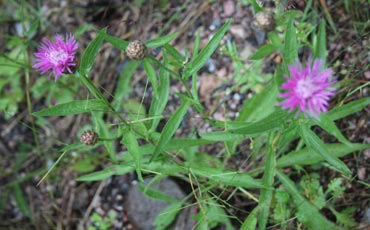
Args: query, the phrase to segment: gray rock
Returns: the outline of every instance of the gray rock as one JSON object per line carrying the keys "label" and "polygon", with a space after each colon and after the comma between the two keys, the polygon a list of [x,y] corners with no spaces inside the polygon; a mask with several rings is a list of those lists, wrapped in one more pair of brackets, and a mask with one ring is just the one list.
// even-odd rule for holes
{"label": "gray rock", "polygon": [[[153,222],[159,213],[170,203],[158,200],[155,200],[150,198],[141,192],[137,185],[133,185],[129,190],[126,202],[127,206],[127,214],[130,221],[135,228],[139,230],[152,230],[156,229]],[[152,185],[151,188],[159,191],[179,200],[183,199],[185,195],[178,185],[170,179],[166,178]],[[192,208],[186,208],[181,211],[178,215],[178,217],[171,226],[166,229],[173,230],[183,230],[192,229],[192,222],[191,218]],[[152,178],[146,178],[144,181],[145,185],[150,182]]]}

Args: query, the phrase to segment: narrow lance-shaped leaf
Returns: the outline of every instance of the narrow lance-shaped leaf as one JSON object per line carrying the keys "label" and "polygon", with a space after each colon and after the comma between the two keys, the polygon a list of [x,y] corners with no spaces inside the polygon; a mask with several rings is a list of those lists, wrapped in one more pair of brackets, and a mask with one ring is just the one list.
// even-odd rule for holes
{"label": "narrow lance-shaped leaf", "polygon": [[80,81],[89,91],[96,99],[100,99],[105,101],[105,99],[101,92],[98,90],[91,79],[86,76],[81,76],[78,78]]}
{"label": "narrow lance-shaped leaf", "polygon": [[177,202],[177,199],[173,198],[172,196],[165,193],[161,191],[150,187],[150,186],[144,184],[140,184],[139,182],[138,187],[146,196],[147,196],[153,199],[158,200],[164,201],[167,202]]}
{"label": "narrow lance-shaped leaf", "polygon": [[[306,148],[296,151],[291,152],[284,156],[279,158],[277,162],[277,167],[282,168],[291,166],[296,165],[310,165],[315,164],[319,162],[324,161],[323,157],[315,152],[312,148],[306,147]],[[350,146],[343,144],[325,144],[325,148],[335,157],[339,158],[344,156],[352,152],[363,150],[367,148],[370,148],[370,144],[353,144]]]}
{"label": "narrow lance-shaped leaf", "polygon": [[[199,76],[195,73],[193,73],[192,76],[192,95],[196,103],[196,104],[200,104],[198,96],[198,88],[197,83],[198,81],[197,76]],[[200,42],[200,32],[198,31],[194,42],[193,51],[193,56],[195,59],[198,55],[198,51]]]}
{"label": "narrow lance-shaped leaf", "polygon": [[[255,122],[235,122],[236,125],[233,125],[233,122],[227,124],[228,127],[230,131],[234,133],[239,134],[251,135],[256,134],[270,130],[280,127],[282,123],[286,120],[287,115],[286,111],[278,109],[276,111],[265,118],[259,121]],[[235,127],[235,126],[239,126],[240,127]]]}
{"label": "narrow lance-shaped leaf", "polygon": [[[95,112],[91,114],[94,126],[99,133],[100,136],[109,139],[115,137],[109,129],[109,126],[107,126],[104,119],[103,120],[104,114],[103,112]],[[102,140],[102,142],[106,150],[106,151],[109,155],[112,162],[116,162],[117,161],[116,156],[116,152],[113,145],[113,142],[111,141],[106,140]]]}
{"label": "narrow lance-shaped leaf", "polygon": [[316,134],[312,131],[310,129],[307,125],[308,124],[301,124],[300,128],[301,134],[302,137],[307,147],[309,147],[313,149],[316,153],[321,155],[333,168],[342,173],[348,176],[349,175],[351,174],[351,171],[341,160],[329,153],[324,144]]}
{"label": "narrow lance-shaped leaf", "polygon": [[104,39],[104,35],[106,32],[105,28],[104,30],[98,31],[98,35],[97,36],[87,47],[83,53],[81,59],[80,63],[79,72],[82,76],[87,76],[92,67],[99,50],[102,44]]}
{"label": "narrow lance-shaped leaf", "polygon": [[319,25],[319,29],[318,31],[316,44],[314,56],[316,59],[320,59],[325,63],[323,63],[324,65],[322,66],[325,66],[326,56],[327,56],[326,43],[326,35],[325,24],[325,20],[322,20]]}
{"label": "narrow lance-shaped leaf", "polygon": [[150,40],[146,42],[145,43],[146,47],[151,48],[156,48],[164,45],[168,43],[173,40],[173,39],[177,37],[178,33],[173,33],[171,34],[157,38]]}
{"label": "narrow lance-shaped leaf", "polygon": [[[166,105],[168,100],[170,87],[170,80],[169,73],[164,68],[160,68],[158,74],[160,83],[158,89],[158,96],[153,98],[149,111],[149,116],[154,119],[152,119],[151,127],[150,131],[155,131],[158,125],[161,118],[158,118],[162,113],[165,108]],[[163,50],[163,65],[166,66],[168,65],[167,52],[166,50]]]}
{"label": "narrow lance-shaped leaf", "polygon": [[228,20],[215,34],[212,38],[208,43],[192,61],[186,65],[182,76],[185,80],[187,78],[202,68],[211,56],[219,45],[220,42],[224,35],[228,29],[231,23],[231,20]]}
{"label": "narrow lance-shaped leaf", "polygon": [[258,205],[257,207],[253,209],[253,210],[248,216],[243,223],[240,229],[243,230],[256,230],[257,220],[257,212],[259,208]]}
{"label": "narrow lance-shaped leaf", "polygon": [[24,215],[31,219],[32,219],[32,215],[31,211],[28,206],[27,202],[25,198],[25,195],[22,190],[20,185],[19,184],[15,184],[13,187],[14,194],[13,192],[13,194],[17,203],[18,208],[21,210]]}
{"label": "narrow lance-shaped leaf", "polygon": [[181,209],[183,202],[181,201],[176,201],[178,202],[174,202],[167,206],[160,212],[152,224],[156,226],[156,229],[169,229],[168,226],[174,221],[176,217],[182,209]]}
{"label": "narrow lance-shaped leaf", "polygon": [[277,47],[271,44],[266,44],[259,48],[253,55],[249,57],[249,59],[254,60],[258,60],[268,56],[269,55],[277,49]]}
{"label": "narrow lance-shaped leaf", "polygon": [[283,53],[283,57],[286,64],[289,65],[293,63],[297,60],[298,60],[298,50],[296,34],[296,30],[294,26],[294,15],[290,15],[289,20],[288,18],[287,26],[285,34],[285,41]]}
{"label": "narrow lance-shaped leaf", "polygon": [[230,186],[240,187],[247,188],[262,188],[264,187],[262,183],[258,180],[255,179],[246,173],[242,173],[230,171],[225,171],[218,168],[211,167],[207,167],[203,165],[202,167],[193,166],[188,170],[191,170],[195,175],[205,177],[213,181],[216,183],[223,184]]}
{"label": "narrow lance-shaped leaf", "polygon": [[354,101],[348,103],[335,108],[327,113],[331,120],[337,120],[347,116],[361,110],[370,104],[370,97],[366,97],[358,100]]}
{"label": "narrow lance-shaped leaf", "polygon": [[139,150],[139,147],[136,136],[135,135],[131,129],[124,133],[122,142],[125,144],[129,152],[133,158],[135,162],[135,167],[137,175],[140,181],[144,181],[142,176],[141,169],[141,162],[142,156]]}
{"label": "narrow lance-shaped leaf", "polygon": [[176,131],[183,119],[190,105],[190,103],[188,100],[184,100],[180,106],[170,118],[164,127],[158,142],[154,150],[152,157],[150,161],[154,160],[163,150],[170,140],[173,135]]}
{"label": "narrow lance-shaped leaf", "polygon": [[93,100],[77,100],[70,102],[56,105],[39,111],[33,113],[34,116],[64,116],[78,114],[95,111],[107,111],[109,108],[103,100],[95,99],[91,99]]}
{"label": "narrow lance-shaped leaf", "polygon": [[121,73],[120,74],[119,79],[117,83],[117,85],[114,96],[113,106],[116,111],[119,111],[123,98],[127,95],[132,91],[132,87],[130,85],[130,81],[140,62],[139,62],[135,60],[130,60],[124,67]]}
{"label": "narrow lance-shaped leaf", "polygon": [[107,34],[103,34],[105,40],[113,45],[114,47],[123,51],[125,51],[129,43],[129,42],[118,38]]}
{"label": "narrow lance-shaped leaf", "polygon": [[158,87],[157,82],[156,75],[155,71],[153,67],[147,58],[144,58],[142,61],[143,66],[146,73],[150,82],[151,82],[153,89],[155,97],[157,97],[158,93]]}
{"label": "narrow lance-shaped leaf", "polygon": [[261,92],[254,96],[250,99],[246,100],[245,101],[239,113],[240,114],[237,119],[237,121],[254,121],[259,120],[265,117],[275,110],[277,101],[278,88],[275,81],[271,81]]}
{"label": "narrow lance-shaped leaf", "polygon": [[327,114],[321,114],[320,116],[320,120],[313,119],[313,122],[318,125],[326,131],[334,136],[341,142],[348,145],[351,145],[350,141],[346,139],[340,131],[338,127],[336,126],[335,122],[328,117]]}
{"label": "narrow lance-shaped leaf", "polygon": [[265,166],[263,178],[262,180],[265,187],[261,189],[261,194],[259,198],[260,214],[259,212],[258,221],[258,225],[260,230],[262,230],[266,229],[267,222],[268,220],[270,207],[273,193],[273,184],[274,180],[276,163],[275,160],[275,153],[272,144],[274,143],[269,143],[270,146],[268,148]]}
{"label": "narrow lance-shaped leaf", "polygon": [[204,140],[217,141],[230,141],[241,140],[245,138],[245,136],[241,134],[238,134],[232,133],[228,131],[216,131],[214,132],[200,133],[200,135]]}
{"label": "narrow lance-shaped leaf", "polygon": [[165,44],[164,47],[167,52],[174,58],[175,62],[174,64],[178,67],[181,67],[182,66],[185,59],[184,58],[174,47],[169,44]]}
{"label": "narrow lance-shaped leaf", "polygon": [[114,175],[123,175],[131,172],[134,171],[134,167],[127,165],[113,165],[108,167],[103,170],[95,172],[81,176],[76,179],[78,181],[100,181],[108,178]]}

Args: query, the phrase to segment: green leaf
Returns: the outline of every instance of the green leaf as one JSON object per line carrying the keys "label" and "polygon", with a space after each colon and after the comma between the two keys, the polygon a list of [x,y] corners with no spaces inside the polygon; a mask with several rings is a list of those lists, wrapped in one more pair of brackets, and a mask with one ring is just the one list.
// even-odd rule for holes
{"label": "green leaf", "polygon": [[214,132],[204,133],[200,133],[200,135],[203,139],[213,141],[229,141],[242,140],[244,137],[245,136],[241,134],[237,134],[226,131],[216,131]]}
{"label": "green leaf", "polygon": [[125,51],[129,43],[129,42],[118,38],[107,34],[105,33],[101,35],[103,36],[103,38],[108,42],[112,44],[114,47],[123,51]]}
{"label": "green leaf", "polygon": [[290,15],[289,19],[288,19],[286,31],[285,36],[285,42],[284,46],[283,55],[284,62],[288,65],[292,64],[293,63],[298,60],[298,50],[296,34],[296,30],[294,26],[294,15]]}
{"label": "green leaf", "polygon": [[[316,153],[312,148],[307,147],[301,150],[291,152],[284,156],[278,159],[277,163],[277,167],[282,168],[291,166],[296,165],[310,165],[315,164],[324,160],[325,160],[323,156]],[[332,156],[337,158],[342,157],[352,152],[363,150],[367,148],[370,148],[370,144],[353,144],[350,146],[343,144],[325,144],[325,148]]]}
{"label": "green leaf", "polygon": [[287,115],[286,111],[279,109],[277,109],[277,110],[265,118],[256,122],[229,122],[226,124],[229,130],[234,133],[238,134],[251,135],[259,134],[260,133],[275,129],[281,126],[286,120]]}
{"label": "green leaf", "polygon": [[114,175],[123,175],[131,172],[134,171],[134,167],[127,165],[112,165],[103,170],[91,173],[77,178],[76,180],[79,181],[98,181],[106,179]]}
{"label": "green leaf", "polygon": [[269,55],[277,49],[276,46],[275,46],[271,44],[266,44],[259,48],[253,55],[249,57],[249,59],[254,60],[258,60],[268,56]]}
{"label": "green leaf", "polygon": [[165,44],[164,47],[167,52],[174,58],[176,66],[178,67],[182,67],[183,63],[185,60],[183,56],[172,46],[168,44]]}
{"label": "green leaf", "polygon": [[[170,88],[170,79],[169,72],[167,71],[162,67],[161,67],[158,74],[160,77],[160,83],[158,89],[158,96],[153,98],[149,111],[149,117],[153,118],[151,124],[151,128],[149,129],[153,132],[154,132],[158,125],[161,119],[157,116],[161,116],[162,112],[163,112],[168,101],[169,94]],[[166,66],[168,65],[167,51],[163,49],[162,55],[163,53],[163,65]]]}
{"label": "green leaf", "polygon": [[[95,112],[91,114],[94,125],[100,136],[106,138],[114,138],[114,136],[109,129],[109,126],[107,126],[104,119],[103,120],[104,113],[102,112]],[[116,162],[116,152],[113,145],[113,141],[103,140],[103,144],[110,157],[111,161]]]}
{"label": "green leaf", "polygon": [[95,99],[91,99],[93,100],[77,100],[70,102],[56,105],[39,111],[33,113],[34,116],[65,116],[70,115],[79,114],[87,112],[100,111],[105,111],[109,110],[109,108],[103,100]]}
{"label": "green leaf", "polygon": [[188,100],[184,100],[180,106],[174,113],[170,118],[164,127],[162,131],[161,135],[153,153],[152,157],[150,161],[151,161],[157,157],[163,150],[170,140],[171,138],[174,134],[182,121],[190,105],[190,103]]}
{"label": "green leaf", "polygon": [[153,223],[154,226],[156,226],[156,230],[164,230],[169,229],[168,227],[175,219],[178,214],[182,209],[181,209],[183,202],[181,201],[176,201],[178,202],[174,202],[167,206],[160,212],[156,218]]}
{"label": "green leaf", "polygon": [[317,125],[324,129],[327,132],[333,135],[334,136],[341,142],[348,145],[351,145],[350,141],[347,140],[340,131],[333,120],[331,120],[327,114],[321,114],[319,120],[315,119],[313,119],[313,122]]}
{"label": "green leaf", "polygon": [[337,107],[328,112],[327,115],[331,120],[337,120],[352,114],[359,111],[363,109],[370,104],[370,97],[364,97],[366,98],[362,98]]}
{"label": "green leaf", "polygon": [[356,208],[354,207],[349,207],[351,208],[347,208],[339,212],[337,212],[334,208],[330,208],[330,209],[335,216],[338,224],[343,225],[341,226],[347,227],[344,229],[356,229],[357,224],[358,225],[353,217],[356,210]]}
{"label": "green leaf", "polygon": [[156,75],[155,71],[153,67],[147,58],[144,58],[142,61],[143,66],[146,73],[150,82],[151,82],[153,89],[155,97],[157,97],[159,93],[158,91],[158,87]]}
{"label": "green leaf", "polygon": [[87,46],[87,47],[84,51],[81,58],[79,70],[78,72],[83,76],[87,77],[92,67],[99,50],[103,42],[104,38],[104,34],[106,33],[106,29],[98,31],[97,37]]}
{"label": "green leaf", "polygon": [[186,79],[190,76],[195,73],[202,68],[214,52],[219,45],[220,42],[224,35],[228,29],[231,23],[231,20],[228,20],[214,35],[208,43],[192,61],[186,65],[185,66],[182,78]]}
{"label": "green leaf", "polygon": [[153,199],[157,200],[164,201],[172,203],[174,202],[178,202],[178,200],[174,198],[167,194],[155,189],[149,187],[149,185],[145,185],[139,183],[138,186],[139,189],[147,196]]}
{"label": "green leaf", "polygon": [[341,229],[333,223],[328,220],[320,213],[318,209],[309,202],[301,195],[296,187],[292,181],[283,173],[277,171],[277,175],[280,181],[284,187],[294,199],[294,202],[300,214],[298,218],[308,229],[322,230],[333,229]]}
{"label": "green leaf", "polygon": [[257,220],[257,212],[259,209],[258,205],[257,207],[253,209],[253,210],[244,221],[240,229],[243,230],[256,230]]}
{"label": "green leaf", "polygon": [[178,33],[173,33],[171,34],[157,38],[150,40],[146,42],[145,41],[145,45],[149,48],[156,48],[164,45],[168,43],[173,40],[173,39],[177,37]]}
{"label": "green leaf", "polygon": [[121,73],[120,74],[116,89],[114,95],[114,100],[113,104],[115,111],[119,111],[122,101],[126,95],[127,95],[132,91],[132,87],[130,85],[130,81],[133,75],[138,67],[140,62],[134,60],[130,60],[124,67]]}
{"label": "green leaf", "polygon": [[197,167],[192,165],[189,169],[191,171],[198,176],[201,176],[207,178],[215,183],[220,184],[224,184],[230,186],[240,187],[247,188],[262,188],[263,184],[259,181],[253,178],[247,174],[246,173],[242,173],[230,171],[225,171],[219,168],[209,167],[203,165],[202,167]]}
{"label": "green leaf", "polygon": [[16,201],[17,205],[17,207],[21,210],[24,215],[31,219],[32,219],[32,215],[31,211],[28,206],[27,201],[23,192],[19,184],[18,183],[13,186],[14,190],[14,197]]}
{"label": "green leaf", "polygon": [[316,134],[312,131],[310,129],[307,125],[308,124],[301,124],[300,128],[301,136],[305,142],[306,146],[312,148],[316,153],[320,155],[335,169],[340,172],[346,175],[351,175],[351,170],[340,160],[336,157],[330,154],[326,148],[324,144]]}
{"label": "green leaf", "polygon": [[317,42],[315,47],[314,56],[315,59],[321,59],[323,62],[325,67],[326,55],[327,57],[326,42],[326,35],[325,24],[325,20],[322,20],[320,23],[318,32],[317,37]]}
{"label": "green leaf", "polygon": [[268,33],[268,39],[270,40],[271,44],[272,45],[280,49],[284,48],[283,47],[283,46],[282,42],[280,38],[277,34],[277,33],[272,31]]}
{"label": "green leaf", "polygon": [[260,210],[258,218],[258,225],[260,230],[262,230],[266,229],[267,222],[268,220],[270,207],[272,199],[273,193],[273,187],[275,172],[276,163],[275,160],[275,153],[273,147],[272,148],[273,143],[269,143],[265,165],[264,173],[262,181],[264,186],[265,187],[261,189],[261,193],[259,199],[259,204]]}
{"label": "green leaf", "polygon": [[275,105],[277,102],[278,87],[276,85],[274,81],[273,81],[264,88],[261,92],[254,96],[250,99],[246,100],[245,101],[242,108],[239,113],[240,115],[238,116],[237,121],[254,121],[259,120],[265,117],[275,110]]}
{"label": "green leaf", "polygon": [[139,146],[137,140],[137,139],[133,131],[131,129],[126,131],[123,136],[122,143],[127,147],[128,151],[131,155],[133,158],[135,162],[135,167],[137,175],[140,181],[144,181],[142,176],[141,169],[141,163],[142,155],[139,150]]}
{"label": "green leaf", "polygon": [[[164,148],[163,151],[168,151],[177,150],[199,146],[205,145],[213,143],[213,141],[206,140],[202,139],[191,139],[186,138],[182,139],[176,139],[170,140]],[[155,147],[151,144],[147,144],[139,147],[141,154],[151,154],[153,151]],[[128,152],[123,152],[122,157],[118,160],[125,160],[128,155],[124,155]]]}
{"label": "green leaf", "polygon": [[101,92],[97,89],[92,80],[86,76],[79,76],[78,79],[89,91],[96,99],[100,99],[105,101],[105,99]]}

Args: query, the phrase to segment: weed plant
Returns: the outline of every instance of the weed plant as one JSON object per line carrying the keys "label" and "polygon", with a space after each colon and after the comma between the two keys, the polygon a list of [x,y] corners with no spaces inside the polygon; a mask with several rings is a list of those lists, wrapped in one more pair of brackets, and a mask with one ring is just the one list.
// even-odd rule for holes
{"label": "weed plant", "polygon": [[[354,209],[336,210],[335,202],[343,196],[345,180],[355,180],[351,170],[341,159],[350,153],[368,148],[370,144],[352,143],[342,134],[335,121],[357,112],[369,105],[370,98],[363,98],[344,104],[339,101],[329,110],[329,100],[341,86],[327,62],[326,21],[314,15],[303,14],[297,11],[277,11],[278,29],[268,34],[269,43],[259,48],[249,59],[254,63],[247,69],[241,63],[235,46],[230,42],[223,48],[233,59],[236,70],[235,88],[241,87],[243,92],[250,90],[258,93],[245,101],[236,120],[216,120],[207,113],[198,95],[198,73],[219,46],[233,21],[228,20],[218,30],[204,47],[200,47],[200,34],[195,38],[193,50],[184,53],[170,44],[179,34],[173,33],[144,42],[145,51],[136,61],[133,57],[125,66],[116,82],[117,86],[114,92],[110,92],[113,99],[109,101],[104,95],[105,89],[89,77],[94,65],[99,65],[95,60],[104,42],[126,53],[130,42],[108,34],[106,29],[96,30],[96,36],[87,47],[78,47],[84,51],[80,57],[75,57],[74,49],[69,49],[68,61],[62,65],[64,44],[72,41],[74,31],[68,37],[58,37],[58,46],[51,45],[55,40],[44,43],[44,51],[39,47],[37,59],[32,60],[22,47],[36,43],[32,40],[37,26],[33,25],[26,28],[24,39],[8,38],[8,52],[1,56],[0,108],[8,120],[16,113],[19,101],[24,97],[20,84],[22,73],[18,70],[23,68],[27,84],[32,65],[43,72],[55,75],[55,81],[40,77],[33,86],[27,85],[26,94],[29,110],[34,118],[33,129],[37,141],[38,125],[49,122],[45,117],[56,116],[70,116],[83,113],[92,118],[89,126],[81,127],[79,133],[89,130],[98,138],[87,144],[72,141],[60,149],[60,157],[46,170],[40,170],[43,176],[39,183],[43,183],[53,172],[62,158],[70,157],[68,153],[98,152],[103,149],[109,161],[108,165],[101,163],[93,153],[75,163],[73,167],[81,173],[77,181],[87,183],[134,172],[139,182],[143,182],[145,177],[152,177],[152,184],[169,176],[188,183],[192,192],[182,200],[169,199],[162,192],[142,187],[143,192],[153,198],[170,202],[169,206],[155,220],[156,229],[166,229],[184,207],[195,206],[198,211],[194,217],[194,229],[214,229],[222,224],[227,229],[264,229],[271,227],[282,229],[347,229],[356,225],[351,216]],[[147,112],[141,102],[129,103],[127,99],[129,82],[140,66],[145,71],[148,83],[153,90],[149,108]],[[212,131],[181,137],[175,135],[190,107],[197,112],[205,122],[209,122]],[[243,163],[250,165],[249,170],[229,168],[226,162],[238,154],[240,143],[248,143],[251,154]],[[281,56],[283,61],[272,74],[262,79],[261,61],[273,52]],[[230,201],[235,194],[253,202],[251,210],[243,210],[243,219],[230,212]],[[180,83],[186,92],[173,95],[181,101],[173,114],[164,114],[171,93],[170,88],[173,82]],[[320,175],[315,172],[325,168],[333,172],[337,176],[324,186],[320,182]],[[223,149],[218,154],[202,153],[199,148],[222,142]],[[31,111],[31,100],[38,100],[44,93],[48,107]],[[324,143],[316,132],[317,126],[336,139],[337,143]],[[20,194],[17,199],[22,211],[31,218],[26,202]],[[81,86],[88,90],[83,100],[75,100]],[[161,50],[160,60],[151,55],[151,49]],[[8,186],[21,194],[19,183],[15,182]],[[76,84],[67,87],[63,81],[71,77]],[[329,219],[322,212],[325,208],[336,218]],[[51,107],[50,98],[57,99],[58,104]],[[125,151],[118,151],[115,147],[118,141]],[[103,222],[102,218],[94,214],[94,222]],[[306,55],[298,55],[300,50],[309,50]],[[6,84],[11,90],[10,94],[3,91]],[[255,12],[263,10],[254,3]],[[53,50],[59,53],[49,59]]]}

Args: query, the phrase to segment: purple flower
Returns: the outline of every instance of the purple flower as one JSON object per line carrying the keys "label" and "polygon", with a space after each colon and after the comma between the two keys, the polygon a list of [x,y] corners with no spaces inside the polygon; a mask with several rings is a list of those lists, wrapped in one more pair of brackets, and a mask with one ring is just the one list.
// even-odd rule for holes
{"label": "purple flower", "polygon": [[33,68],[37,69],[41,74],[43,74],[50,70],[51,74],[55,74],[55,81],[58,80],[62,73],[65,72],[72,73],[71,68],[76,65],[74,62],[75,53],[78,47],[77,42],[72,34],[66,36],[65,41],[61,35],[57,34],[54,42],[47,39],[44,39],[38,51],[34,53],[35,56]]}
{"label": "purple flower", "polygon": [[[323,69],[323,62],[319,60],[315,60],[312,66],[303,67],[301,63],[297,63],[288,67],[290,74],[290,76],[285,75],[286,82],[282,84],[281,89],[286,91],[278,96],[286,99],[279,103],[283,109],[289,109],[290,113],[297,107],[297,115],[302,112],[306,115],[310,114],[316,118],[318,118],[318,113],[327,112],[328,104],[330,97],[334,95],[335,88],[331,86],[336,83],[330,79],[332,72],[331,68]],[[311,63],[310,59],[308,63]]]}

